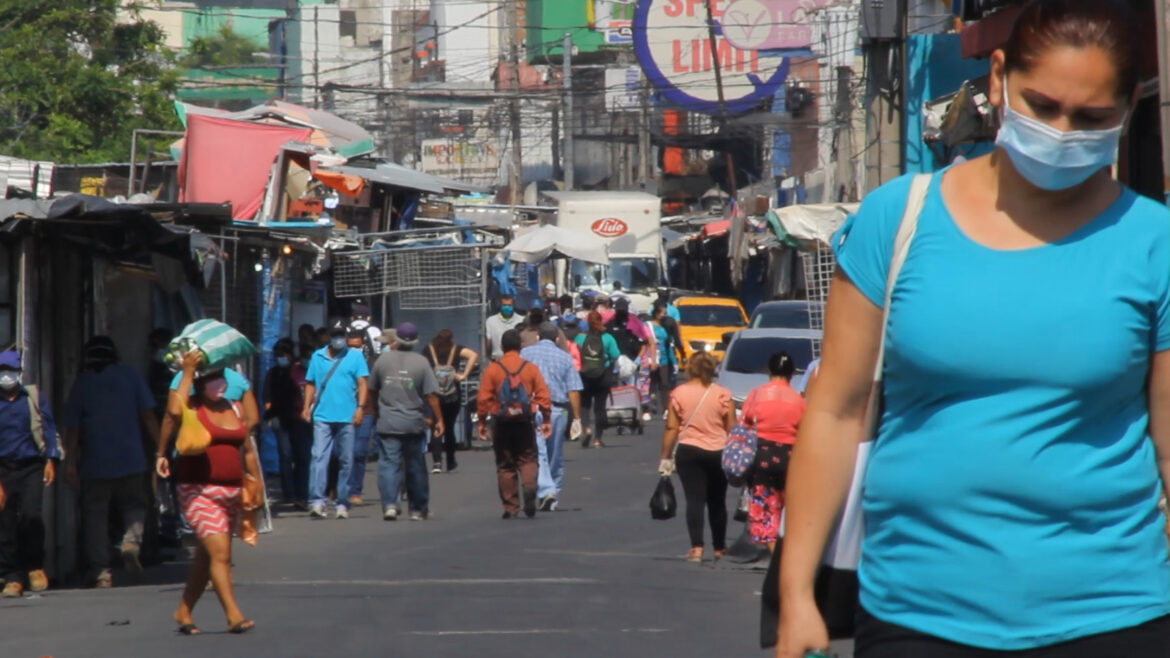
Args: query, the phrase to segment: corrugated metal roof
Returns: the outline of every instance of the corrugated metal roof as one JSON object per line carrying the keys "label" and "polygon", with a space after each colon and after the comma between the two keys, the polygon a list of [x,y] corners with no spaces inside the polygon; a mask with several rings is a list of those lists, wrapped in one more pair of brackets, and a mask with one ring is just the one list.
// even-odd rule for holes
{"label": "corrugated metal roof", "polygon": [[[36,161],[0,155],[0,198],[4,195],[5,190],[10,186],[33,193],[36,197],[48,197],[52,195],[52,182],[55,163],[44,161]],[[34,189],[34,176],[37,183]]]}

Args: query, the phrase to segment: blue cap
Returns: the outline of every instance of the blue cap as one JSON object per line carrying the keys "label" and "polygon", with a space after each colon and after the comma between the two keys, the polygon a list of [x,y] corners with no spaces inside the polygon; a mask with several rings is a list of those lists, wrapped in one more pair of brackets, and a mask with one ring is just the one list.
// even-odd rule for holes
{"label": "blue cap", "polygon": [[0,352],[0,367],[5,367],[18,370],[22,369],[22,362],[20,353],[13,350],[8,350],[6,351]]}

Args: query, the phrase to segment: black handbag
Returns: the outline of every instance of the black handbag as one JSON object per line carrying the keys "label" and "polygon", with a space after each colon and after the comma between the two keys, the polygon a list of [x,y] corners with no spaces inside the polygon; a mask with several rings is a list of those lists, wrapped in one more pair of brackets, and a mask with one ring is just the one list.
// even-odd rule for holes
{"label": "black handbag", "polygon": [[[814,598],[828,630],[829,637],[834,640],[854,637],[856,615],[859,608],[858,598],[859,588],[856,571],[837,569],[822,565],[817,571],[814,587]],[[761,595],[760,640],[761,648],[773,648],[778,643],[778,628],[780,609],[779,576],[783,541],[782,537],[777,543],[764,578]]]}
{"label": "black handbag", "polygon": [[661,476],[649,503],[652,518],[656,520],[665,520],[673,518],[677,511],[677,502],[671,478],[667,476]]}

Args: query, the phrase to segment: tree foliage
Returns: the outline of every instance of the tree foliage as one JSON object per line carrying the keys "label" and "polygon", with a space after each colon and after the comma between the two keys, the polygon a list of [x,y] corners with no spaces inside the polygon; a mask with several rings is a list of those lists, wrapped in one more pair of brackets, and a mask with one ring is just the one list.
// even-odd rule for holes
{"label": "tree foliage", "polygon": [[164,33],[158,24],[143,19],[133,8],[119,10],[120,0],[0,0],[0,154],[69,163],[129,160],[132,131],[136,128],[173,129],[180,127],[171,101],[179,79],[171,53],[164,47]]}
{"label": "tree foliage", "polygon": [[216,34],[192,39],[187,47],[187,53],[178,63],[185,68],[208,68],[264,64],[266,59],[255,54],[266,50],[266,47],[238,33],[229,24],[221,27]]}

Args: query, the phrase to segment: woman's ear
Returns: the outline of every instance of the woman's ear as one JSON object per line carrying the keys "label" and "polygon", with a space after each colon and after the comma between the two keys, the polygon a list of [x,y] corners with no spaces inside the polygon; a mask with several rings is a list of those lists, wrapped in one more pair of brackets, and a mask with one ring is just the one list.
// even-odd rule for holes
{"label": "woman's ear", "polygon": [[998,49],[993,52],[990,59],[989,94],[988,99],[992,106],[999,108],[1003,107],[1003,98],[1006,91],[1005,81],[1006,71],[1006,63],[1005,54],[1002,49]]}

